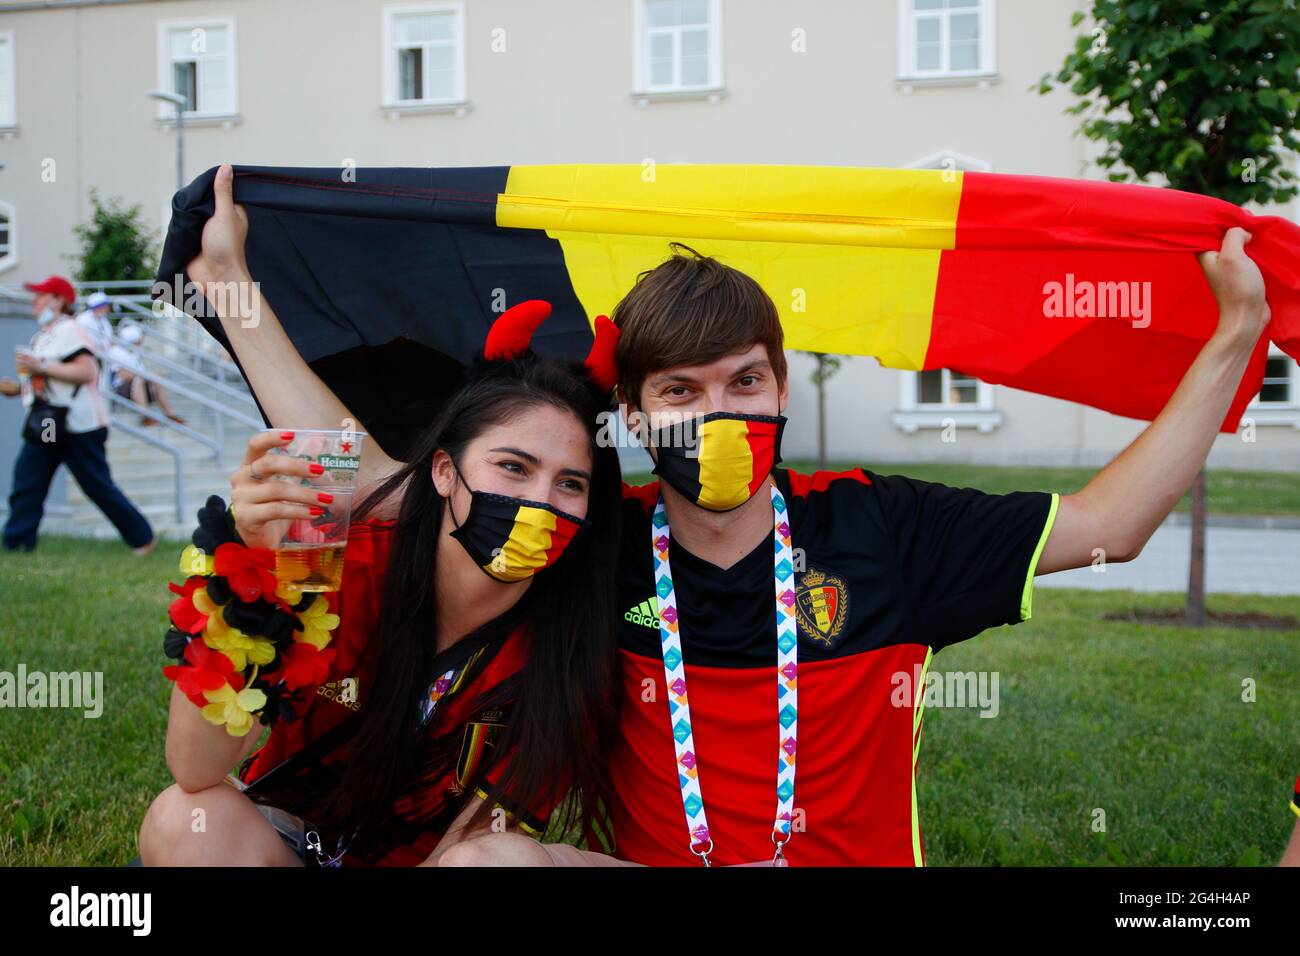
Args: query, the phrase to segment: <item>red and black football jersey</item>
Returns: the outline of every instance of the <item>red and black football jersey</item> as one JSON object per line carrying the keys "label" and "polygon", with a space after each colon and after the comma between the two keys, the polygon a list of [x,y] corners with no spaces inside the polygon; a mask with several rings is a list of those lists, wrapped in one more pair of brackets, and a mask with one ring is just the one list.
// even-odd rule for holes
{"label": "red and black football jersey", "polygon": [[[415,777],[402,789],[389,817],[377,828],[352,839],[342,860],[344,866],[415,866],[428,857],[472,794],[482,795],[503,777],[511,755],[498,753],[496,745],[508,723],[513,698],[512,687],[528,656],[527,629],[515,613],[507,626],[485,629],[451,646],[433,660],[433,677],[454,670],[451,685],[441,698],[421,738]],[[348,720],[366,703],[372,662],[366,651],[376,623],[395,522],[374,519],[352,523],[345,552],[342,586],[332,603],[341,620],[330,645],[337,653],[328,676],[297,721],[275,723],[264,744],[241,764],[237,777],[250,784],[286,765],[286,761]],[[310,787],[321,792],[339,784],[347,750],[346,739],[304,768],[294,770],[292,781],[277,783],[272,803],[303,815],[293,796],[297,787]],[[527,808],[499,803],[519,828],[539,837],[564,792],[562,786],[553,804]],[[334,851],[338,834],[322,834],[325,852]]]}
{"label": "red and black football jersey", "polygon": [[[799,667],[798,761],[795,786],[796,828],[785,854],[792,865],[923,865],[913,764],[919,741],[924,673],[934,652],[993,627],[1028,619],[1034,567],[1055,515],[1056,495],[1024,492],[994,495],[860,469],[804,475],[778,467],[773,475],[787,502],[795,552]],[[769,533],[750,553],[725,570],[697,557],[673,540],[670,550],[700,781],[717,865],[770,860],[776,797],[777,694],[772,541]],[[665,688],[651,550],[650,520],[659,491],[657,484],[626,488],[619,577],[623,616],[620,633],[624,693],[621,736],[612,759],[612,822],[618,857],[651,865],[699,864],[689,849]],[[918,689],[905,706],[894,706],[901,673]]]}

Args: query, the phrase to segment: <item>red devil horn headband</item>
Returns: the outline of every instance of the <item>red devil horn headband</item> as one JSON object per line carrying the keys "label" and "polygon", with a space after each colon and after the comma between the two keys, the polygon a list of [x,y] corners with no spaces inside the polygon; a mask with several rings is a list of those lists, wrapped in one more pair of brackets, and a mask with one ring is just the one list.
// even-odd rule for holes
{"label": "red devil horn headband", "polygon": [[483,351],[484,358],[490,361],[507,361],[518,357],[529,349],[532,336],[552,311],[551,305],[543,300],[535,299],[522,302],[510,308],[498,318],[489,331]]}
{"label": "red devil horn headband", "polygon": [[584,364],[595,383],[605,392],[612,390],[619,380],[617,368],[614,358],[620,330],[606,315],[598,315],[595,320],[594,327],[595,338]]}
{"label": "red devil horn headband", "polygon": [[[506,361],[517,358],[529,350],[532,337],[541,324],[551,314],[552,306],[544,300],[535,299],[522,302],[510,308],[499,317],[489,331],[483,352],[484,358],[490,361]],[[604,391],[610,391],[619,380],[614,359],[615,347],[619,337],[619,330],[606,315],[598,315],[595,320],[594,341],[584,363],[593,380]]]}

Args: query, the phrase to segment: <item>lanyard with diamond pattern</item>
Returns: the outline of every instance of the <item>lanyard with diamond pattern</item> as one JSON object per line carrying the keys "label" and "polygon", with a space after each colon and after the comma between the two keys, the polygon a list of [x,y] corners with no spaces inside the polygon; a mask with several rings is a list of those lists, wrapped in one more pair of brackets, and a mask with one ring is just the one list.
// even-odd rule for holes
{"label": "lanyard with diamond pattern", "polygon": [[[660,635],[672,732],[675,745],[678,776],[692,853],[700,857],[705,866],[711,866],[708,856],[714,849],[707,823],[694,744],[681,643],[679,619],[669,557],[670,529],[661,494],[652,517],[651,535],[656,590],[658,598]],[[778,771],[776,783],[777,809],[771,838],[776,846],[773,863],[783,863],[783,846],[790,840],[793,808],[797,730],[797,633],[793,584],[793,552],[785,500],[775,483],[770,487],[773,512],[775,621],[777,642]]]}

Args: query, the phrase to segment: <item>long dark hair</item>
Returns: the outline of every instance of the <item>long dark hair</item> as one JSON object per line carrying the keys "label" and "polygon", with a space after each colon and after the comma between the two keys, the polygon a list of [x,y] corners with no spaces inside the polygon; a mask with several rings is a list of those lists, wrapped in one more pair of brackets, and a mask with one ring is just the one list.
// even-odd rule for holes
{"label": "long dark hair", "polygon": [[525,810],[559,800],[566,785],[572,796],[552,823],[567,829],[588,825],[598,800],[608,792],[607,756],[617,725],[614,566],[619,534],[620,476],[616,450],[597,442],[599,415],[609,404],[579,364],[527,354],[507,362],[481,363],[413,447],[410,462],[375,488],[354,509],[354,520],[365,517],[390,496],[401,493],[376,629],[367,647],[370,686],[357,731],[349,742],[341,784],[315,822],[341,833],[380,825],[415,772],[419,754],[418,704],[432,680],[438,607],[433,586],[445,500],[431,483],[432,456],[441,448],[459,465],[466,446],[488,428],[508,421],[528,408],[548,405],[571,413],[588,433],[593,462],[587,514],[591,527],[572,541],[555,564],[539,572],[521,600],[530,649],[526,664],[512,681],[509,723],[477,774],[479,778],[508,754],[511,761],[469,824],[475,828],[487,820],[497,801]]}

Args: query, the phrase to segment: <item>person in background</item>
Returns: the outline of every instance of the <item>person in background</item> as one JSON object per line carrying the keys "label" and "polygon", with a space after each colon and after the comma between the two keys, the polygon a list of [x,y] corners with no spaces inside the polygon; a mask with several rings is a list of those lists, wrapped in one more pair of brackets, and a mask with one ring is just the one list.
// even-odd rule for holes
{"label": "person in background", "polygon": [[16,368],[23,381],[0,379],[0,393],[8,397],[19,395],[30,411],[38,398],[45,404],[45,415],[24,429],[20,450],[15,460],[8,515],[1,537],[5,550],[33,550],[50,485],[59,464],[66,464],[84,493],[102,510],[137,556],[150,553],[157,542],[146,518],[135,508],[112,479],[105,451],[109,420],[107,404],[98,387],[100,369],[96,357],[96,341],[86,329],[72,318],[71,305],[76,297],[72,284],[61,276],[51,276],[42,282],[24,284],[35,295],[32,308],[38,327],[27,350],[16,353]]}
{"label": "person in background", "polygon": [[[144,329],[134,322],[123,322],[118,331],[119,342],[113,342],[107,354],[107,363],[110,367],[110,388],[116,394],[146,408],[156,402],[168,418],[179,424],[185,424],[185,420],[176,414],[164,386],[159,383],[152,382],[143,377],[144,369],[140,353]],[[142,426],[158,425],[158,420],[142,414],[139,421]]]}
{"label": "person in background", "polygon": [[111,301],[107,294],[102,291],[96,291],[87,298],[85,310],[76,314],[75,320],[90,332],[98,347],[95,353],[100,356],[106,355],[113,341],[113,327],[109,317]]}

